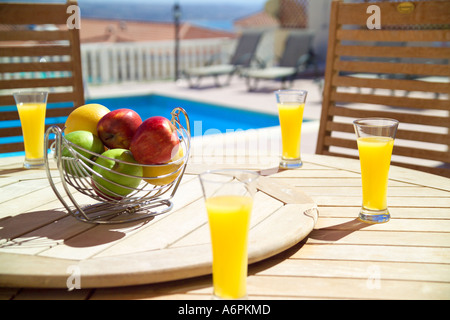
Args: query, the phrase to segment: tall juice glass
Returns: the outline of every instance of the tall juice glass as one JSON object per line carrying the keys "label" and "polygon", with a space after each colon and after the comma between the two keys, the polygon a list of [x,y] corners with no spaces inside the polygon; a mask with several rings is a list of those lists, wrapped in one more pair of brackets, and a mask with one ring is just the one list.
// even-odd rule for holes
{"label": "tall juice glass", "polygon": [[301,138],[301,132],[305,103],[307,95],[307,91],[303,90],[279,90],[275,92],[277,103],[282,141],[282,155],[279,167],[286,169],[291,169],[300,168],[303,164],[300,156]]}
{"label": "tall juice glass", "polygon": [[388,175],[394,142],[395,137],[399,122],[397,120],[376,118],[354,120],[354,126],[357,137],[357,141],[360,161],[362,182],[363,202],[359,216],[359,220],[371,223],[380,223],[389,221],[390,217],[387,204]]}
{"label": "tall juice glass", "polygon": [[44,164],[44,142],[45,120],[47,99],[48,93],[46,92],[16,92],[14,95],[20,119],[24,141],[25,153],[25,158],[24,167],[28,169],[37,168],[43,168]]}
{"label": "tall juice glass", "polygon": [[200,179],[204,196],[210,230],[213,261],[212,265],[213,277],[214,297],[220,299],[245,299],[247,295],[246,288],[246,283],[248,264],[248,238],[250,219],[253,203],[253,197],[256,191],[256,182],[259,175],[255,172],[239,170],[213,170],[201,174]]}

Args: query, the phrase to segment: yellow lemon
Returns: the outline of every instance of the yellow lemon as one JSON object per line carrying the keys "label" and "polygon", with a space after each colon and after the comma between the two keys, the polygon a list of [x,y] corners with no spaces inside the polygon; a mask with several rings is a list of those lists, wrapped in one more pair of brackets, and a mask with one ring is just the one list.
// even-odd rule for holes
{"label": "yellow lemon", "polygon": [[170,163],[182,158],[184,155],[183,146],[182,148],[181,143],[177,153],[167,164],[156,165],[154,166],[143,166],[143,176],[145,181],[151,184],[160,186],[171,183],[173,181],[178,177],[181,172],[181,170],[173,174],[163,178],[153,179],[145,179],[145,177],[155,177],[169,174],[176,171],[178,169],[184,164],[184,160],[176,163]]}
{"label": "yellow lemon", "polygon": [[110,111],[109,109],[102,105],[98,104],[87,104],[77,108],[70,113],[65,123],[65,134],[72,132],[81,130],[88,131],[98,136],[97,129],[97,124],[102,117]]}

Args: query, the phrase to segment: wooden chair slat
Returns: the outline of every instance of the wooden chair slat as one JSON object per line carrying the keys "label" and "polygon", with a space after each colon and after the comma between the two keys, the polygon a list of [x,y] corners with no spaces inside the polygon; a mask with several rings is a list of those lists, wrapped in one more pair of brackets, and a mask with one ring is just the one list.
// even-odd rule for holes
{"label": "wooden chair slat", "polygon": [[348,45],[338,44],[336,48],[336,53],[341,56],[373,57],[396,58],[400,57],[407,58],[418,58],[441,59],[448,59],[450,56],[450,48],[442,47],[413,47],[397,46],[399,47],[391,46],[381,46],[353,45]]}
{"label": "wooden chair slat", "polygon": [[378,110],[356,109],[344,107],[334,106],[329,108],[328,112],[328,116],[338,116],[347,117],[350,119],[362,118],[371,117],[383,117],[394,118],[401,122],[412,124],[433,126],[434,127],[448,127],[450,122],[447,117],[436,116],[430,115],[422,115],[418,118],[417,114],[383,110]]}
{"label": "wooden chair slat", "polygon": [[412,63],[375,62],[359,61],[348,61],[336,60],[334,64],[335,70],[340,71],[359,73],[395,74],[421,75],[428,76],[439,76],[450,77],[450,65],[434,64]]}
{"label": "wooden chair slat", "polygon": [[15,45],[17,41],[25,41],[30,42],[27,44],[32,44],[37,41],[59,41],[70,40],[70,32],[63,30],[42,31],[22,30],[12,30],[10,31],[0,31],[0,44],[3,44],[2,41],[14,42]]}
{"label": "wooden chair slat", "polygon": [[74,79],[71,75],[68,77],[60,77],[40,79],[20,79],[4,80],[0,80],[0,88],[5,89],[31,88],[48,87],[65,87],[72,86]]}
{"label": "wooden chair slat", "polygon": [[386,79],[376,78],[372,79],[368,78],[361,78],[353,76],[340,76],[336,74],[333,77],[333,82],[338,88],[339,86],[346,87],[371,88],[376,89],[403,90],[442,93],[450,93],[450,87],[449,82],[440,82],[415,80],[393,79]]}
{"label": "wooden chair slat", "polygon": [[361,29],[357,30],[345,29],[341,29],[337,32],[336,36],[338,40],[355,41],[363,41],[368,42],[372,41],[385,42],[395,42],[410,41],[421,42],[425,41],[434,42],[434,41],[441,42],[450,41],[450,32],[447,30],[375,30]]}
{"label": "wooden chair slat", "polygon": [[[434,174],[444,176],[446,176],[448,168],[447,170],[445,167],[432,167],[416,164],[402,162],[394,161],[391,160],[391,165],[394,165],[412,169],[417,170],[423,171]],[[346,158],[358,159],[358,156],[355,155],[345,154],[338,152],[330,151],[326,150],[322,153],[323,155],[336,156]]]}
{"label": "wooden chair slat", "polygon": [[[64,108],[48,108],[46,111],[46,116],[47,118],[54,117],[62,117],[67,116],[72,110],[73,112],[73,107],[66,107]],[[0,112],[0,121],[19,120],[18,112],[16,111],[3,111],[5,112]],[[68,100],[66,100],[62,102],[66,102]]]}
{"label": "wooden chair slat", "polygon": [[[429,150],[430,149],[416,148],[410,148],[396,145],[394,149],[392,154],[395,155],[409,157],[420,158],[428,160],[442,161],[444,162],[449,158],[450,154],[449,152]],[[344,148],[357,150],[357,144],[355,139],[348,139],[333,137],[326,137],[325,142],[328,146],[332,146]]]}
{"label": "wooden chair slat", "polygon": [[[0,136],[3,137],[9,137],[20,136],[22,135],[22,131],[21,127],[11,127],[9,128],[0,128]],[[64,123],[53,123],[55,124],[47,125],[44,127],[47,129],[51,126],[56,125],[62,128],[64,127]],[[18,150],[20,151],[24,150],[22,149],[23,150]]]}
{"label": "wooden chair slat", "polygon": [[70,62],[43,62],[41,63],[5,63],[0,65],[0,72],[5,73],[33,72],[40,72],[63,71],[71,71],[74,65]]}
{"label": "wooden chair slat", "polygon": [[46,4],[4,3],[0,5],[0,15],[2,18],[2,23],[7,24],[66,24],[67,20],[71,16],[72,12],[67,13],[67,4]]}
{"label": "wooden chair slat", "polygon": [[[449,144],[450,142],[449,136],[443,133],[436,133],[424,131],[400,130],[396,136],[397,139],[411,140],[416,141],[435,143],[445,143]],[[337,131],[347,133],[354,133],[354,126],[350,123],[343,123],[331,121],[326,123],[326,129],[329,131]]]}
{"label": "wooden chair slat", "polygon": [[69,56],[71,53],[71,49],[69,46],[55,45],[50,45],[46,46],[39,47],[27,46],[19,46],[3,47],[0,51],[0,56],[5,57],[10,57],[15,56],[13,57],[34,56],[53,56],[51,55],[60,56]]}
{"label": "wooden chair slat", "polygon": [[398,97],[377,95],[369,94],[365,94],[345,93],[333,92],[330,97],[335,101],[343,102],[364,103],[376,104],[389,106],[422,109],[448,110],[450,102],[446,100],[439,100],[416,98],[412,98]]}

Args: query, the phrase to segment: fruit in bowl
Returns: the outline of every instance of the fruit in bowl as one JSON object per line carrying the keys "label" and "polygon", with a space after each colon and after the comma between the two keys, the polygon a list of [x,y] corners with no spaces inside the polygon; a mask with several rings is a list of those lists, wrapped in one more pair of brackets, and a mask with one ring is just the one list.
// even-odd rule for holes
{"label": "fruit in bowl", "polygon": [[123,108],[121,109],[114,110],[104,115],[98,122],[97,127],[98,136],[107,147],[111,149],[118,148],[129,149],[131,141],[136,131],[141,124],[142,120],[138,113],[130,109]]}
{"label": "fruit in bowl", "polygon": [[[99,175],[93,173],[92,177],[94,189],[100,196],[104,196],[115,199],[119,199],[133,192],[134,188],[138,187],[142,179],[143,173],[143,169],[133,157],[132,153],[129,150],[117,148],[108,150],[103,153],[97,159],[92,169]],[[99,167],[101,166],[106,168]]]}
{"label": "fruit in bowl", "polygon": [[[145,181],[153,185],[159,186],[168,184],[172,182],[179,176],[181,172],[180,167],[184,164],[185,160],[181,160],[184,155],[184,150],[182,146],[180,146],[177,153],[168,163],[159,165],[151,166],[143,166],[143,176]],[[162,178],[152,179],[149,178],[152,177],[165,176],[163,175],[168,175]]]}
{"label": "fruit in bowl", "polygon": [[[65,139],[80,147],[90,151],[91,152],[84,151],[79,148],[73,147],[73,150],[80,155],[80,159],[88,166],[92,167],[92,163],[82,158],[92,159],[98,154],[102,153],[104,150],[104,146],[101,140],[97,136],[90,132],[81,130],[71,132],[65,135]],[[88,175],[88,171],[84,168],[79,170],[74,168],[72,165],[75,160],[69,159],[63,161],[63,167],[66,172],[73,175],[82,177]],[[79,155],[73,153],[66,147],[64,147],[61,154],[62,157],[73,158],[73,159]]]}
{"label": "fruit in bowl", "polygon": [[154,116],[144,120],[137,130],[130,144],[130,150],[137,161],[142,164],[162,164],[168,162],[177,154],[180,143],[176,127],[166,118],[161,116]]}
{"label": "fruit in bowl", "polygon": [[110,111],[107,107],[99,104],[86,104],[75,109],[71,112],[66,120],[65,125],[65,134],[75,131],[83,130],[88,131],[98,136],[97,129],[97,125],[100,119]]}

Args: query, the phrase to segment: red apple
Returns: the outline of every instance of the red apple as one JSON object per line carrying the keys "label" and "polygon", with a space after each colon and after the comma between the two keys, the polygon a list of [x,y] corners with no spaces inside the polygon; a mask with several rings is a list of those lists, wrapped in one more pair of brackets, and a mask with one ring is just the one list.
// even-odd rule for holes
{"label": "red apple", "polygon": [[142,123],[141,117],[133,110],[123,108],[125,109],[118,109],[107,113],[98,121],[97,128],[98,136],[106,146],[110,149],[120,148],[125,149],[129,149],[131,141],[137,129]]}
{"label": "red apple", "polygon": [[169,161],[174,156],[177,154],[179,147],[179,140],[176,128],[167,118],[160,116],[155,116],[147,119],[139,126],[131,142],[130,149],[135,159],[142,164],[161,164]]}

